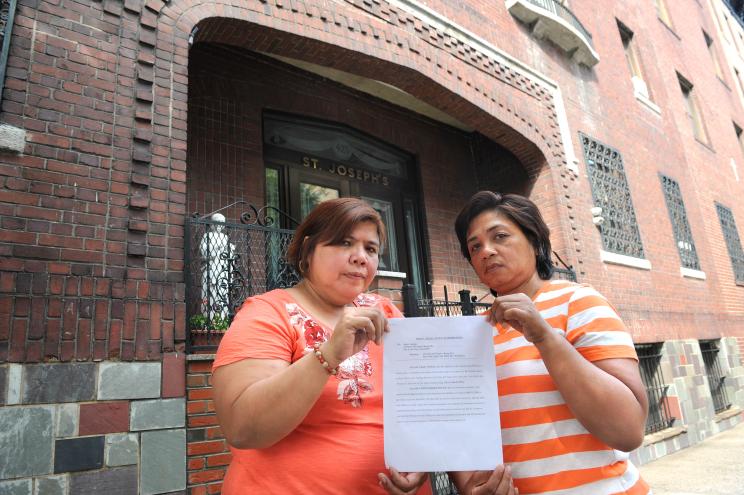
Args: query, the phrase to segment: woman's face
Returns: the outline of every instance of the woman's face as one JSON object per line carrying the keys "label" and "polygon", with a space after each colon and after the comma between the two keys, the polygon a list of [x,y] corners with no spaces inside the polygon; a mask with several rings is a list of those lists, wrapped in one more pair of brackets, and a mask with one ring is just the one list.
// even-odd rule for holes
{"label": "woman's face", "polygon": [[347,304],[355,299],[358,295],[366,290],[374,278],[377,270],[379,259],[380,242],[376,225],[371,222],[364,222],[355,226],[351,233],[338,245],[318,244],[308,259],[308,267],[306,277],[311,283],[314,289],[320,293],[331,303],[342,305]]}
{"label": "woman's face", "polygon": [[489,210],[481,213],[471,221],[466,238],[472,266],[482,282],[500,294],[508,294],[516,292],[523,292],[522,288],[535,277],[539,277],[536,270],[536,255],[533,247],[518,225],[496,210]]}

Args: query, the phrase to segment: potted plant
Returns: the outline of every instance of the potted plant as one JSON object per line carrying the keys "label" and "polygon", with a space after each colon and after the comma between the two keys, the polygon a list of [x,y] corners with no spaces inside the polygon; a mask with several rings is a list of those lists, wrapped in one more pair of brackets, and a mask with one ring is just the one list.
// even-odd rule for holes
{"label": "potted plant", "polygon": [[229,323],[228,319],[217,314],[212,320],[210,327],[210,329],[213,333],[222,334],[228,329]]}
{"label": "potted plant", "polygon": [[189,320],[189,325],[192,333],[200,334],[208,332],[208,321],[205,315],[201,314],[197,314],[192,316]]}

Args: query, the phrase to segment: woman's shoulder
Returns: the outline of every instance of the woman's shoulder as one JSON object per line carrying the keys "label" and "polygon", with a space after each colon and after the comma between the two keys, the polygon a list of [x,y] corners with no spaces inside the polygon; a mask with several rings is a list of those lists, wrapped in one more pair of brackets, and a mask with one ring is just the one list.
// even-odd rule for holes
{"label": "woman's shoulder", "polygon": [[238,312],[249,312],[253,313],[258,312],[276,314],[281,314],[287,303],[294,301],[285,289],[275,289],[270,291],[248,297],[241,306]]}

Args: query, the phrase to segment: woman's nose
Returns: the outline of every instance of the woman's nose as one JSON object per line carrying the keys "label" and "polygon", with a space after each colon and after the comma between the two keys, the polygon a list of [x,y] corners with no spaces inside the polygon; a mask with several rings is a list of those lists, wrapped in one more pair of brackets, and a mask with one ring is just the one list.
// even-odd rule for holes
{"label": "woman's nose", "polygon": [[484,259],[494,255],[498,252],[497,251],[496,246],[492,242],[488,242],[483,245],[483,246],[481,250],[481,255]]}
{"label": "woman's nose", "polygon": [[351,262],[361,264],[366,264],[367,260],[366,254],[364,246],[359,246],[352,249],[351,258]]}

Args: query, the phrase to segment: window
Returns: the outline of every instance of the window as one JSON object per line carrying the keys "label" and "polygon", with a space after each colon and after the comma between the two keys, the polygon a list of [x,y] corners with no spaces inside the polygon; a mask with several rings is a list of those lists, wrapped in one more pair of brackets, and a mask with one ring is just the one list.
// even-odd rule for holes
{"label": "window", "polygon": [[664,175],[660,175],[666,203],[673,229],[675,240],[681,260],[681,266],[685,268],[696,270],[700,270],[700,266],[698,257],[694,243],[679,185],[675,180]]}
{"label": "window", "polygon": [[629,28],[619,21],[617,21],[619,31],[624,50],[626,61],[628,65],[635,94],[640,95],[649,99],[649,94],[647,85],[643,76],[639,55],[633,38],[634,34]]}
{"label": "window", "polygon": [[716,202],[716,207],[727,247],[728,252],[731,259],[736,284],[744,285],[744,254],[733,215],[732,210]]}
{"label": "window", "polygon": [[742,85],[742,80],[739,71],[735,68],[734,67],[735,76],[738,89],[739,89],[740,97],[744,97],[744,85]]}
{"label": "window", "polygon": [[678,73],[677,75],[680,86],[685,102],[685,106],[688,117],[690,120],[695,138],[704,143],[708,142],[707,136],[695,95],[693,93],[693,85],[685,78]]}
{"label": "window", "polygon": [[730,407],[725,387],[725,376],[720,365],[718,356],[719,350],[720,340],[707,340],[705,341],[700,341],[700,346],[712,399],[714,404],[714,409],[716,413],[722,412]]}
{"label": "window", "polygon": [[734,128],[737,139],[738,142],[743,154],[744,154],[744,131],[735,123],[733,123]]}
{"label": "window", "polygon": [[644,252],[627,181],[624,170],[622,156],[620,152],[590,137],[580,133],[580,137],[588,170],[594,205],[602,208],[603,223],[599,226],[604,250],[610,252],[637,258],[644,258]]}
{"label": "window", "polygon": [[724,79],[723,72],[720,65],[716,51],[713,45],[713,39],[703,30],[703,34],[708,51],[714,65],[714,69],[717,76],[722,80]]}
{"label": "window", "polygon": [[666,4],[665,0],[654,0],[658,16],[667,26],[671,28],[672,24],[671,20]]}
{"label": "window", "polygon": [[662,430],[671,426],[674,420],[670,412],[667,397],[668,386],[664,379],[660,365],[662,354],[663,343],[651,343],[649,344],[636,344],[635,348],[639,359],[639,368],[642,380],[646,390],[649,403],[649,408],[645,431],[648,434]]}

